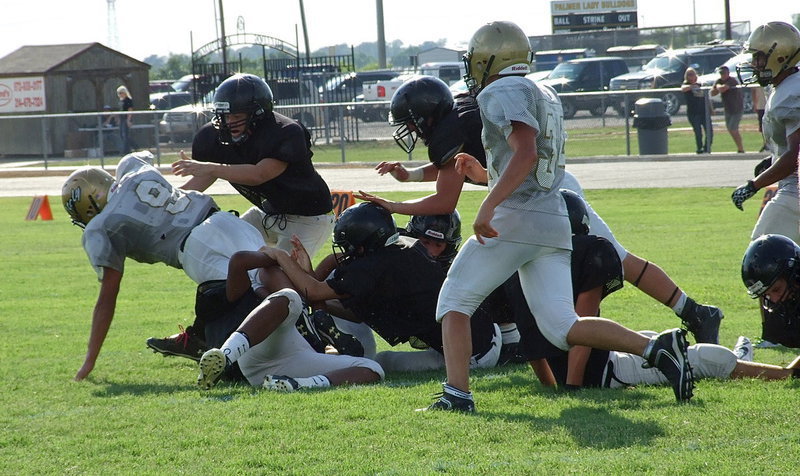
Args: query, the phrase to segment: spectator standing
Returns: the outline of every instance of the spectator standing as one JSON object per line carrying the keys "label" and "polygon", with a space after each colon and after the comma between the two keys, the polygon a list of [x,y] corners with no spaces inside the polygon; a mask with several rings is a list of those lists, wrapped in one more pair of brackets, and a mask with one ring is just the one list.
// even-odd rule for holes
{"label": "spectator standing", "polygon": [[727,66],[721,66],[718,70],[721,76],[715,83],[711,91],[712,96],[721,94],[723,104],[725,121],[726,127],[737,147],[737,153],[744,153],[743,145],[741,135],[739,131],[739,125],[743,112],[743,95],[741,90],[738,86],[738,81],[730,75],[730,72]]}
{"label": "spectator standing", "polygon": [[[696,71],[692,68],[687,68],[684,78],[684,82],[681,89],[685,96],[685,100],[687,107],[687,117],[694,132],[696,143],[696,153],[700,154],[710,152],[710,148],[713,138],[713,131],[709,117],[709,109],[705,95],[701,88]],[[705,141],[703,138],[703,131],[705,131]]]}
{"label": "spectator standing", "polygon": [[[125,116],[120,116],[119,123],[119,127],[121,143],[121,154],[124,155],[130,153],[131,149],[129,134],[130,127],[133,125],[133,116],[129,114]],[[124,85],[117,88],[117,92],[120,102],[120,111],[133,111],[133,100],[127,88]]]}

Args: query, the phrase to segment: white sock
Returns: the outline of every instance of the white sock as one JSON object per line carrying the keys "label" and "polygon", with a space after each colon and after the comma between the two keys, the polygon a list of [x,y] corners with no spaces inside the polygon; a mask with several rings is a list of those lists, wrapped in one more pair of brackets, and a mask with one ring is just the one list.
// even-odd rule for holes
{"label": "white sock", "polygon": [[233,332],[220,348],[224,354],[229,363],[234,363],[245,353],[250,349],[250,343],[248,337],[243,332]]}
{"label": "white sock", "polygon": [[506,323],[498,325],[501,330],[502,343],[503,345],[517,343],[519,342],[521,338],[515,323]]}
{"label": "white sock", "polygon": [[687,298],[687,296],[685,292],[681,292],[681,294],[675,305],[672,308],[676,315],[680,315],[682,312],[684,308]]}
{"label": "white sock", "polygon": [[293,378],[298,384],[300,388],[322,388],[331,386],[329,379],[323,375],[319,375],[310,377],[302,378]]}

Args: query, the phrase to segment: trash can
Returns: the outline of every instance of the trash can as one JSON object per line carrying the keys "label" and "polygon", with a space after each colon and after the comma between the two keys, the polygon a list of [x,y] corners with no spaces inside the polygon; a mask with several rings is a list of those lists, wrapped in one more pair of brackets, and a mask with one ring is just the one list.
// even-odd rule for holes
{"label": "trash can", "polygon": [[635,111],[633,125],[637,130],[639,150],[639,155],[668,154],[668,143],[667,128],[671,123],[671,119],[665,108],[663,101],[658,98],[641,98],[635,102]]}

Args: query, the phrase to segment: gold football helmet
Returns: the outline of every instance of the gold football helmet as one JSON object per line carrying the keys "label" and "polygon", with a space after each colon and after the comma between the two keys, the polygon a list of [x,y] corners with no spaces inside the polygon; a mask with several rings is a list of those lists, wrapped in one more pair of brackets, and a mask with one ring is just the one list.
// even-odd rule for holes
{"label": "gold football helmet", "polygon": [[471,92],[476,93],[485,86],[489,77],[496,75],[522,75],[530,73],[530,66],[532,59],[532,53],[528,37],[515,23],[504,21],[496,21],[485,25],[478,29],[471,38],[467,51],[463,58],[466,68],[465,80]]}
{"label": "gold football helmet", "polygon": [[755,28],[744,45],[744,51],[753,55],[750,62],[737,66],[737,73],[742,81],[742,73],[752,71],[753,75],[749,80],[740,82],[752,83],[757,81],[762,87],[773,83],[775,78],[788,69],[794,67],[800,59],[800,31],[793,25],[782,22],[770,22]]}
{"label": "gold football helmet", "polygon": [[77,169],[69,176],[62,187],[62,202],[73,223],[83,228],[88,224],[90,220],[100,213],[107,203],[108,195],[114,180],[113,176],[100,168],[85,166]]}

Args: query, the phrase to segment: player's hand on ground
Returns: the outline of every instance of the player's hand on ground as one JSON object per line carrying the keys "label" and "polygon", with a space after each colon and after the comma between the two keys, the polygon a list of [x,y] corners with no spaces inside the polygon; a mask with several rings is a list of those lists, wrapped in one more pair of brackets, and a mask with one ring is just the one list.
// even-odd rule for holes
{"label": "player's hand on ground", "polygon": [[308,272],[312,270],[311,260],[306,249],[304,247],[297,235],[292,235],[290,242],[291,241],[293,248],[291,256],[298,264],[303,270]]}
{"label": "player's hand on ground", "polygon": [[473,230],[477,239],[481,244],[485,244],[483,238],[494,238],[500,235],[491,225],[491,221],[493,217],[494,213],[493,207],[482,204],[477,213],[473,226]]}
{"label": "player's hand on ground", "polygon": [[375,168],[379,175],[384,175],[389,172],[395,179],[401,182],[404,182],[408,180],[409,176],[408,172],[403,165],[399,162],[390,162],[384,161],[379,163]]}
{"label": "player's hand on ground", "polygon": [[94,362],[90,362],[86,360],[75,376],[73,381],[81,381],[87,377],[92,371],[94,366]]}
{"label": "player's hand on ground", "polygon": [[378,196],[360,190],[352,194],[357,199],[374,203],[380,206],[393,213],[392,205],[394,202],[389,201]]}
{"label": "player's hand on ground", "polygon": [[745,184],[740,186],[732,193],[731,198],[733,203],[738,209],[743,211],[742,203],[757,193],[758,190],[751,179]]}

